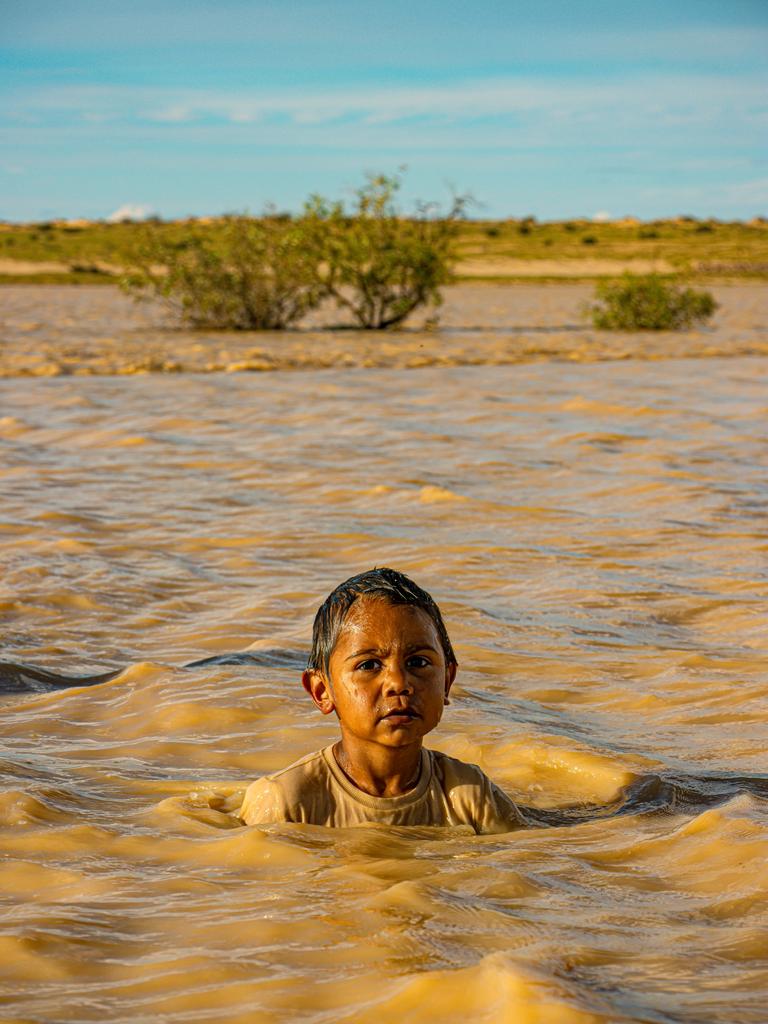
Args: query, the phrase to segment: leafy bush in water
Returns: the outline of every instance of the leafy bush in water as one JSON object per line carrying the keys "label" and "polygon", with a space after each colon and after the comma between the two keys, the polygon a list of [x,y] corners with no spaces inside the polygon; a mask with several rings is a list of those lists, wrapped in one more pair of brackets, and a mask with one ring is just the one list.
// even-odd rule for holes
{"label": "leafy bush in water", "polygon": [[597,302],[588,308],[595,328],[631,331],[636,330],[671,330],[684,329],[707,321],[717,309],[717,303],[709,292],[686,287],[667,281],[656,275],[639,276],[625,275],[621,280],[601,282],[596,289]]}
{"label": "leafy bush in water", "polygon": [[314,235],[318,261],[318,272],[326,292],[341,307],[350,311],[359,327],[381,329],[396,326],[418,307],[425,305],[438,306],[441,302],[440,287],[452,281],[457,222],[467,202],[467,198],[457,197],[447,215],[437,216],[433,207],[421,205],[414,217],[403,217],[395,201],[401,182],[399,177],[369,176],[366,184],[357,191],[352,211],[348,213],[341,202],[331,203],[316,195],[305,206],[306,228]]}
{"label": "leafy bush in water", "polygon": [[135,295],[152,294],[162,299],[184,321],[192,326],[237,329],[279,329],[291,325],[319,303],[324,293],[324,287],[318,278],[316,260],[305,233],[303,222],[268,213],[260,219],[244,216],[230,216],[215,230],[193,233],[180,244],[169,243],[156,228],[148,227],[133,266],[121,281],[125,290]]}

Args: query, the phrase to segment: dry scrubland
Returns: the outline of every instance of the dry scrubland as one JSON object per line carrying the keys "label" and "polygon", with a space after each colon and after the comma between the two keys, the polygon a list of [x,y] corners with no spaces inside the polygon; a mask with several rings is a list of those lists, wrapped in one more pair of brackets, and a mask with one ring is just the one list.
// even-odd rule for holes
{"label": "dry scrubland", "polygon": [[[687,274],[699,280],[746,278],[768,278],[768,220],[757,218],[748,222],[724,222],[683,218],[643,223],[631,218],[599,224],[584,220],[540,223],[531,218],[491,222],[467,221],[459,225],[457,278],[474,281],[531,281],[593,279],[631,273]],[[120,274],[139,242],[143,229],[141,224],[76,221],[20,225],[0,224],[0,282],[109,283]],[[210,217],[156,225],[169,242],[181,243],[192,234],[215,234],[221,230],[221,221]]]}

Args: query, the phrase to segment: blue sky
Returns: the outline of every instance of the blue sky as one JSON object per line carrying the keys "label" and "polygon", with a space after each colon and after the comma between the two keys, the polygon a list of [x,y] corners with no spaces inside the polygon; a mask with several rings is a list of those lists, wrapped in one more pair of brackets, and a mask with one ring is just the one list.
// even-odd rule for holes
{"label": "blue sky", "polygon": [[493,217],[535,215],[542,219],[602,214],[650,217],[684,214],[736,218],[768,213],[768,2],[764,0],[474,0],[391,0],[381,5],[359,0],[120,0],[0,0],[0,218],[103,217],[128,204],[168,217],[262,208],[267,201],[295,211],[311,191],[342,198],[370,171],[393,172],[406,165],[405,200],[448,198],[451,188],[472,193],[480,203],[474,215]]}

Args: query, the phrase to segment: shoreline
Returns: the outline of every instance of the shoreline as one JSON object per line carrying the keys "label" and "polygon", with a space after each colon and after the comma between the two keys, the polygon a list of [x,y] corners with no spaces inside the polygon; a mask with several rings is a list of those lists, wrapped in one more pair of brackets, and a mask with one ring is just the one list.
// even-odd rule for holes
{"label": "shoreline", "polygon": [[[764,262],[700,262],[685,269],[663,258],[630,257],[623,259],[594,257],[570,258],[525,258],[505,257],[481,258],[471,256],[459,260],[456,266],[454,284],[499,284],[506,285],[544,283],[570,284],[618,279],[627,274],[637,275],[656,274],[662,277],[681,279],[703,286],[768,280],[768,265]],[[22,284],[73,286],[92,285],[118,287],[123,267],[99,260],[78,264],[50,260],[31,260],[0,257],[0,286]]]}
{"label": "shoreline", "polygon": [[[596,284],[603,281],[618,280],[625,274],[638,275],[652,273],[663,279],[683,281],[696,287],[716,287],[740,284],[768,283],[768,273],[758,269],[731,271],[725,269],[709,272],[701,271],[685,273],[673,268],[661,270],[638,270],[623,266],[602,272],[580,266],[563,268],[562,273],[531,266],[524,272],[497,273],[485,267],[469,268],[456,274],[453,285],[506,286],[537,284],[569,285],[574,284]],[[9,271],[0,269],[0,287],[37,285],[76,288],[84,286],[109,287],[119,288],[119,275],[103,271]]]}

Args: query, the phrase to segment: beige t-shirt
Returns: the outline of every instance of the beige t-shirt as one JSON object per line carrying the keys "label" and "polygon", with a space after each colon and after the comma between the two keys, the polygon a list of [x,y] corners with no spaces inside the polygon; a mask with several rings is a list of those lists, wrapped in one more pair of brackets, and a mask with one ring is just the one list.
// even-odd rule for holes
{"label": "beige t-shirt", "polygon": [[476,765],[468,764],[439,752],[422,748],[420,776],[416,786],[405,794],[392,797],[377,797],[358,789],[346,776],[337,764],[332,745],[301,759],[285,769],[255,781],[247,790],[238,816],[248,825],[293,822],[335,827],[348,827],[370,822],[392,825],[450,826],[469,825],[477,833],[503,833],[522,827],[523,819],[515,804]]}

